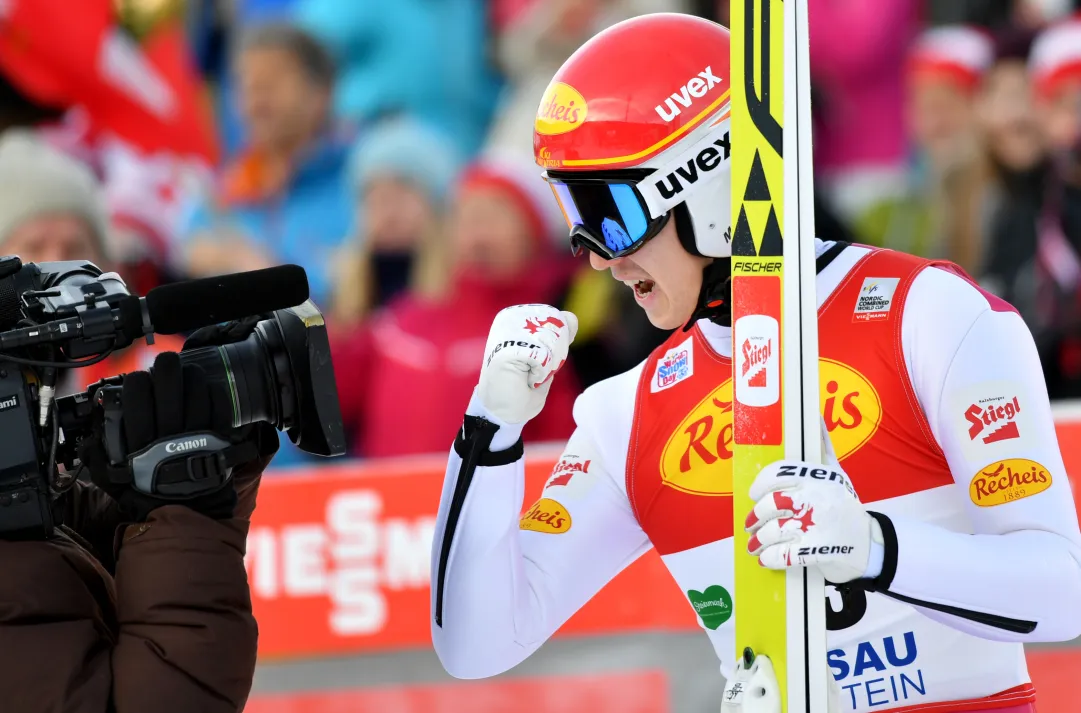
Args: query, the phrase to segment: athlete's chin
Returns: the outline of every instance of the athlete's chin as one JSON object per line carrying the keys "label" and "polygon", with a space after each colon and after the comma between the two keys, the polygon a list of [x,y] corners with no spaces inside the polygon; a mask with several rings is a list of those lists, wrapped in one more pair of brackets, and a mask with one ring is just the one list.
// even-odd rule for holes
{"label": "athlete's chin", "polygon": [[645,305],[641,305],[646,313],[647,318],[654,327],[665,331],[675,329],[682,326],[686,320],[681,318],[667,301],[658,301],[658,304]]}

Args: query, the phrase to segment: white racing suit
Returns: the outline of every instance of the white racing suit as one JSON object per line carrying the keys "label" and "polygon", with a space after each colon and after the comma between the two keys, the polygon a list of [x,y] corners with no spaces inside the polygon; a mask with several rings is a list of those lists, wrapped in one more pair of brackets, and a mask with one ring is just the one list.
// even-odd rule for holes
{"label": "white racing suit", "polygon": [[[885,250],[819,243],[818,297],[822,413],[836,454],[867,509],[887,516],[885,562],[880,577],[827,590],[828,662],[846,711],[1032,711],[1034,696],[1022,643],[1069,640],[1081,634],[1081,534],[1069,483],[1060,454],[1040,364],[1029,331],[1012,307],[976,288],[957,268]],[[505,424],[479,438],[463,429],[450,456],[432,550],[433,644],[448,673],[461,678],[488,677],[510,669],[530,655],[615,575],[652,547],[656,549],[713,643],[726,677],[735,663],[733,570],[731,330],[703,320],[688,332],[677,330],[643,365],[586,389],[575,404],[576,430],[538,501],[520,518],[525,496],[519,432]],[[480,414],[476,397],[468,413]]]}

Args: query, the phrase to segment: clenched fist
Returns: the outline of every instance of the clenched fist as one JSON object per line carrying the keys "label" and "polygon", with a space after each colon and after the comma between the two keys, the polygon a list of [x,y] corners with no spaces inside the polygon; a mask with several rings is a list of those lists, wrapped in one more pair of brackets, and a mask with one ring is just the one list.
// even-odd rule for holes
{"label": "clenched fist", "polygon": [[484,407],[495,417],[508,424],[523,424],[538,415],[542,409],[554,374],[564,364],[578,327],[576,315],[544,304],[530,304],[504,308],[494,319],[487,341],[484,360],[476,393]]}

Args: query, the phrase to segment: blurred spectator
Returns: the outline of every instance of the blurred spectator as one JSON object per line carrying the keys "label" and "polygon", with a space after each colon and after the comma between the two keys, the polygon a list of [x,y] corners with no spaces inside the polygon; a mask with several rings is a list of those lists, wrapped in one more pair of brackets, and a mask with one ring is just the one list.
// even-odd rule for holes
{"label": "blurred spectator", "polygon": [[[532,165],[488,158],[466,169],[453,202],[448,229],[450,255],[440,296],[402,295],[376,314],[359,333],[335,344],[334,361],[341,405],[352,453],[368,458],[443,451],[460,424],[461,414],[477,381],[491,322],[498,311],[513,304],[555,301],[564,290],[574,263],[556,256],[553,237],[566,229],[547,188]],[[527,438],[543,441],[567,438],[573,428],[571,410],[578,388],[572,373],[565,369],[554,382],[544,412],[526,426]]]}
{"label": "blurred spectator", "polygon": [[906,117],[913,153],[904,195],[873,204],[859,218],[854,227],[864,242],[933,258],[951,259],[970,271],[978,269],[982,252],[981,202],[984,195],[985,173],[975,122],[975,93],[994,56],[991,38],[982,31],[968,26],[946,26],[928,30],[916,40],[906,60]]}
{"label": "blurred spectator", "polygon": [[683,10],[685,3],[681,0],[497,0],[493,4],[493,14],[498,23],[494,26],[498,63],[508,81],[486,143],[489,150],[515,153],[532,160],[532,128],[542,96],[551,78],[567,58],[590,37],[611,25],[634,16],[654,12]]}
{"label": "blurred spectator", "polygon": [[396,0],[382,3],[371,0],[296,0],[295,20],[325,45],[341,67],[335,104],[338,117],[362,124],[389,114],[405,113],[428,121],[454,137],[463,153],[471,156],[481,144],[498,93],[498,81],[490,65],[484,0]]}
{"label": "blurred spectator", "polygon": [[1033,38],[1032,32],[1022,31],[1003,31],[996,38],[996,57],[983,82],[977,104],[977,120],[992,180],[989,200],[985,255],[981,267],[973,273],[984,287],[1018,307],[1028,322],[1033,325],[1035,305],[1024,294],[1036,246],[1036,222],[1043,203],[1048,168],[1044,140],[1035,110],[1027,62]]}
{"label": "blurred spectator", "polygon": [[306,269],[314,301],[325,305],[330,293],[333,256],[349,232],[352,212],[344,176],[348,145],[331,131],[329,116],[334,66],[324,50],[310,36],[288,25],[266,25],[251,29],[244,37],[235,63],[240,102],[249,138],[248,149],[224,170],[212,195],[195,205],[182,223],[179,261],[187,272],[197,276],[251,270],[283,263],[296,263]]}
{"label": "blurred spectator", "polygon": [[873,203],[902,195],[905,188],[904,98],[903,67],[907,49],[919,29],[920,0],[809,0],[809,18],[811,75],[817,91],[814,157],[822,186],[842,220],[851,222]]}
{"label": "blurred spectator", "polygon": [[1039,154],[1024,140],[1013,137],[1008,153],[996,146],[993,151],[1003,176],[1002,202],[995,214],[990,236],[990,252],[981,284],[1016,306],[1032,331],[1041,358],[1051,398],[1081,397],[1081,198],[1078,121],[1081,104],[1071,105],[1081,72],[1081,47],[1076,44],[1078,21],[1066,21],[1041,32],[1033,46],[1028,66],[1033,89],[1020,83],[1015,66],[997,77],[1000,92],[1012,82],[1016,95],[999,97],[998,108],[1014,104],[1035,106],[1035,116],[1031,119],[1014,107],[1014,115],[1027,117],[1014,123],[1040,129],[1041,146]]}
{"label": "blurred spectator", "polygon": [[[113,247],[104,202],[95,178],[87,168],[49,147],[28,130],[10,129],[0,137],[0,254],[20,256],[24,263],[73,260],[89,260],[105,271],[113,269]],[[148,367],[159,350],[180,350],[182,339],[159,335],[152,347],[140,341],[94,365],[62,371],[58,392],[76,391],[101,378]]]}
{"label": "blurred spectator", "polygon": [[407,288],[418,294],[430,294],[433,285],[438,285],[446,268],[445,237],[442,232],[446,196],[460,168],[461,159],[453,141],[440,132],[415,120],[398,117],[373,126],[360,141],[350,160],[350,185],[358,205],[356,220],[357,234],[338,263],[340,270],[335,286],[332,313],[337,323],[346,326],[358,324],[374,309],[383,305]]}
{"label": "blurred spectator", "polygon": [[1061,152],[1074,150],[1081,135],[1081,15],[1073,20],[1063,22],[1050,28],[1042,34],[1033,49],[1031,61],[1032,78],[1035,83],[1038,113],[1042,121],[1044,133],[1052,151]]}

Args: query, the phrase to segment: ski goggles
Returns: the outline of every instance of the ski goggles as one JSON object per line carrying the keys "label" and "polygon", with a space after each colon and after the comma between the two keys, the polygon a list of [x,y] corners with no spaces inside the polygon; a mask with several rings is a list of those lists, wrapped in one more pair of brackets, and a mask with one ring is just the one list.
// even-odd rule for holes
{"label": "ski goggles", "polygon": [[568,224],[573,255],[580,255],[583,249],[587,249],[608,260],[632,254],[660,232],[668,222],[670,211],[665,211],[659,218],[652,217],[635,180],[631,180],[625,174],[611,177],[572,177],[544,174],[552,190]]}

